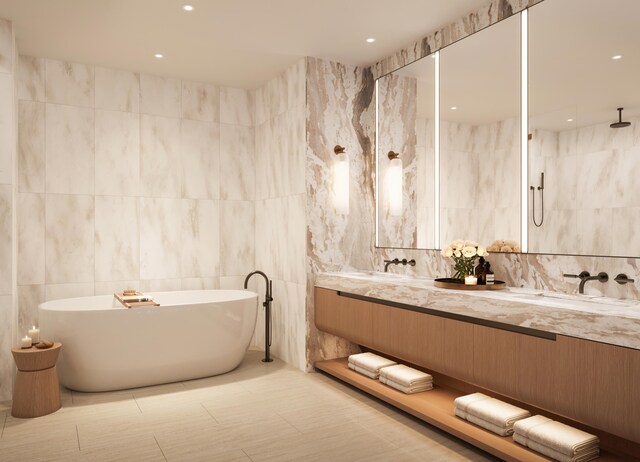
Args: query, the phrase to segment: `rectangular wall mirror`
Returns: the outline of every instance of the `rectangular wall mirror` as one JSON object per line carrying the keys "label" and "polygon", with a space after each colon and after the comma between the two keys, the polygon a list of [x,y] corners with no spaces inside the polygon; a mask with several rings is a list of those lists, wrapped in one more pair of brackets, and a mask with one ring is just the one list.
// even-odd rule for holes
{"label": "rectangular wall mirror", "polygon": [[636,0],[547,0],[529,9],[529,128],[531,136],[529,144],[529,190],[528,209],[529,251],[540,253],[627,256],[640,257],[640,42],[638,34],[638,19],[640,15],[640,2]]}
{"label": "rectangular wall mirror", "polygon": [[377,245],[381,247],[434,249],[434,234],[435,205],[434,192],[434,158],[435,70],[435,60],[431,55],[378,79],[376,88],[377,98]]}
{"label": "rectangular wall mirror", "polygon": [[520,124],[520,15],[515,15],[456,43],[440,51],[440,243],[443,248],[456,239],[471,239],[487,247],[496,241],[507,242],[492,251],[520,251],[520,158],[521,135]]}

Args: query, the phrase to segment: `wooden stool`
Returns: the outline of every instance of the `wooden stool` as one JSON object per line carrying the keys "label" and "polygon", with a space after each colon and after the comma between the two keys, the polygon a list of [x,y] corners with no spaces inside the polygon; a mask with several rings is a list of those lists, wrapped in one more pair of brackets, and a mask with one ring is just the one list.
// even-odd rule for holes
{"label": "wooden stool", "polygon": [[59,385],[56,367],[56,363],[62,344],[56,341],[50,349],[38,349],[32,346],[30,349],[12,348],[12,353],[18,369],[13,393],[12,416],[20,418],[29,418],[43,416],[57,411],[61,406]]}

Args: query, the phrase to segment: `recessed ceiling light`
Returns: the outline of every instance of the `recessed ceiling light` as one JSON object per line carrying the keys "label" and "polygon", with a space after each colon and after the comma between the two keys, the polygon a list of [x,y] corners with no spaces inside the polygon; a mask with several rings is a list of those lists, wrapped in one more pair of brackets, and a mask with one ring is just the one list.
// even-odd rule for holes
{"label": "recessed ceiling light", "polygon": [[622,55],[615,55],[611,58],[614,60],[618,60],[622,58]]}
{"label": "recessed ceiling light", "polygon": [[457,107],[455,106],[453,106],[449,109],[453,110],[457,110]]}
{"label": "recessed ceiling light", "polygon": [[186,4],[182,6],[182,9],[186,11],[190,12],[194,10],[194,8],[193,6],[189,4]]}
{"label": "recessed ceiling light", "polygon": [[374,38],[367,38],[366,41],[368,43],[372,43],[376,41],[376,39]]}
{"label": "recessed ceiling light", "polygon": [[568,120],[567,118],[567,122],[572,122],[575,120],[573,118],[569,118]]}
{"label": "recessed ceiling light", "polygon": [[155,58],[160,59],[164,57],[164,55],[160,53],[156,53],[154,56]]}

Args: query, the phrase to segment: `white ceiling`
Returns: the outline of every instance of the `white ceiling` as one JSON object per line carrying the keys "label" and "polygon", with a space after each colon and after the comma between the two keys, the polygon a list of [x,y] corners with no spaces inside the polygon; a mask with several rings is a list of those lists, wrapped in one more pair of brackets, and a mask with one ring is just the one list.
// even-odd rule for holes
{"label": "white ceiling", "polygon": [[[0,17],[13,20],[19,52],[26,55],[58,59],[250,89],[258,87],[303,56],[326,58],[347,64],[369,65],[488,3],[487,0],[279,0],[0,0]],[[187,2],[196,9],[189,14],[180,7]],[[152,56],[160,51],[166,57],[160,61]],[[371,45],[364,41],[370,36],[378,40]]]}

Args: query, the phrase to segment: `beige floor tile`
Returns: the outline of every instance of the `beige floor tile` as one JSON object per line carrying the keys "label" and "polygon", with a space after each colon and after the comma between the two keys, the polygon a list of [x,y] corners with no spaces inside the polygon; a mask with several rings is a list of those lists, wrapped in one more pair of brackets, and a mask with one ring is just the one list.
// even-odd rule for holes
{"label": "beige floor tile", "polygon": [[130,390],[102,393],[82,393],[61,389],[62,409],[50,415],[34,419],[16,419],[10,416],[10,403],[0,406],[0,461],[87,461],[225,461],[229,462],[310,461],[407,461],[428,460],[433,462],[495,460],[490,456],[354,388],[319,373],[305,374],[278,360],[268,364],[260,362],[263,352],[250,351],[237,369],[220,376]]}

